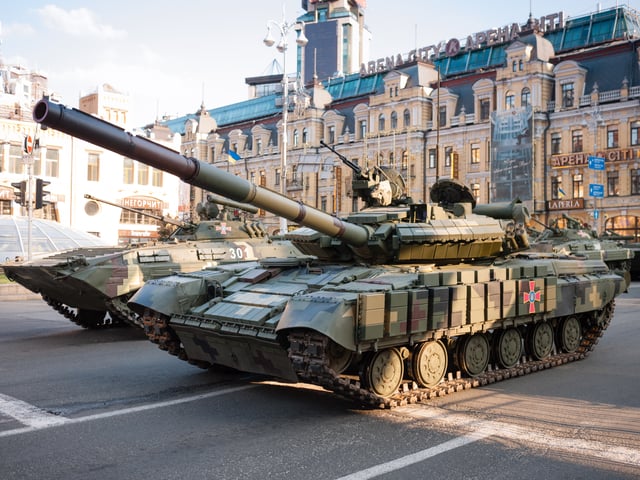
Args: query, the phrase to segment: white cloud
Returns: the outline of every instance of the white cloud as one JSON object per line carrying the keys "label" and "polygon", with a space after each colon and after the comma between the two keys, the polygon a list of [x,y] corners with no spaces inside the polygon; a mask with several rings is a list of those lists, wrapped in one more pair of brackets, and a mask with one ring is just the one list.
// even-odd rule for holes
{"label": "white cloud", "polygon": [[118,30],[109,25],[101,24],[92,12],[86,8],[82,8],[67,10],[51,4],[37,10],[37,11],[46,26],[52,29],[60,31],[73,36],[92,36],[111,39],[116,38],[122,38],[126,36],[126,32],[122,30]]}

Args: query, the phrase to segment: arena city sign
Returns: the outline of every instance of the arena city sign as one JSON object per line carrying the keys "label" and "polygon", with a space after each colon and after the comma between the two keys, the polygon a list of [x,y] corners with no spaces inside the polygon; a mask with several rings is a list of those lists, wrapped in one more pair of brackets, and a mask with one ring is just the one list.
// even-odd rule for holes
{"label": "arena city sign", "polygon": [[[416,60],[428,61],[433,57],[444,55],[449,57],[457,55],[462,50],[474,50],[487,46],[509,42],[517,38],[522,28],[519,24],[514,23],[503,27],[479,32],[468,36],[464,45],[459,39],[455,38],[422,48],[412,50],[405,54],[399,54],[363,63],[360,69],[360,75],[369,75],[390,70]],[[535,21],[542,33],[564,28],[564,12],[559,12],[543,16]]]}

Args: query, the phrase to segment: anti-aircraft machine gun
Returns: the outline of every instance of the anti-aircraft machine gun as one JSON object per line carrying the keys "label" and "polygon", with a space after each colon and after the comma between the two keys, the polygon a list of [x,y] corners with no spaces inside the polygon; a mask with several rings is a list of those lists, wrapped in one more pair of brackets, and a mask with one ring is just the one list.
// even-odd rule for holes
{"label": "anti-aircraft machine gun", "polygon": [[[173,276],[171,281],[147,282],[128,304],[176,346],[172,352],[194,362],[316,384],[362,405],[385,407],[421,400],[584,357],[613,317],[614,298],[627,288],[623,278],[611,272],[602,261],[521,251],[527,239],[514,239],[525,230],[505,231],[502,221],[474,212],[474,204],[455,181],[440,181],[431,188],[431,204],[386,204],[370,188],[371,206],[342,219],[297,202],[202,162],[186,157],[94,117],[44,99],[34,107],[35,121],[173,174],[187,182],[237,201],[250,203],[303,226],[284,236],[303,253],[285,258],[264,258],[250,266],[216,267],[199,273],[200,280],[208,286],[206,296],[182,310],[158,301],[170,291],[180,292],[183,276]],[[375,179],[373,173],[361,171],[354,179]],[[367,193],[356,184],[353,190]]]}

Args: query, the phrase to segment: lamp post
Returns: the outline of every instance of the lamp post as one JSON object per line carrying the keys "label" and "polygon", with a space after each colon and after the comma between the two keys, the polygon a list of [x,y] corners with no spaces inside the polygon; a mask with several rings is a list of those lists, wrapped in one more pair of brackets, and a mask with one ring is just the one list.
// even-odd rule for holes
{"label": "lamp post", "polygon": [[[271,34],[272,25],[281,36],[276,46],[277,50],[283,55],[283,69],[282,84],[283,90],[282,121],[281,162],[281,173],[280,178],[281,194],[286,196],[287,153],[288,143],[287,122],[289,103],[288,86],[288,79],[286,67],[286,53],[288,46],[287,36],[291,29],[297,32],[296,44],[301,47],[307,46],[308,40],[304,34],[304,22],[300,21],[294,22],[288,22],[284,20],[284,8],[283,11],[283,19],[280,23],[270,20],[267,24],[268,32],[263,42],[267,47],[271,47],[276,43]],[[280,233],[283,234],[287,232],[287,220],[284,218],[280,218]]]}

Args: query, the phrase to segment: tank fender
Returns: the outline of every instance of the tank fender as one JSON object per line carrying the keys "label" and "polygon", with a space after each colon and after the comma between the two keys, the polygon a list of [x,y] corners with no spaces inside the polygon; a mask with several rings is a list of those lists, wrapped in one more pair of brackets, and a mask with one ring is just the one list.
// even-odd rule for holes
{"label": "tank fender", "polygon": [[279,333],[292,329],[302,328],[316,331],[328,337],[351,352],[356,350],[354,325],[357,325],[356,318],[358,294],[350,292],[324,292],[320,291],[293,297],[286,305],[276,330]]}

